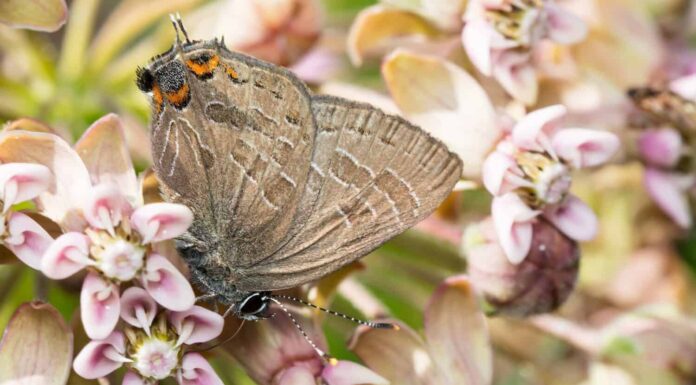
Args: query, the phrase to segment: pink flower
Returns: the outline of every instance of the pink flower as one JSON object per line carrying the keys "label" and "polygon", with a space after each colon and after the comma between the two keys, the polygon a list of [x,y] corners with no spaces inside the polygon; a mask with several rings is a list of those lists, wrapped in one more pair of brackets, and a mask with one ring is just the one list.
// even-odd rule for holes
{"label": "pink flower", "polygon": [[472,62],[484,75],[493,76],[510,95],[528,105],[534,104],[537,97],[537,68],[548,65],[548,63],[536,63],[535,58],[544,56],[536,52],[542,49],[555,49],[543,43],[550,41],[560,45],[574,44],[584,39],[588,29],[579,18],[558,6],[552,0],[534,1],[500,1],[470,0],[465,15],[465,24],[462,34],[463,44]]}
{"label": "pink flower", "polygon": [[9,157],[22,161],[33,161],[47,166],[55,177],[55,187],[38,198],[44,214],[60,225],[65,232],[48,247],[40,264],[42,272],[52,279],[64,279],[86,268],[89,272],[83,284],[81,296],[81,315],[86,332],[92,339],[104,339],[111,333],[118,321],[119,309],[119,287],[121,283],[133,281],[143,286],[158,303],[167,309],[181,311],[190,308],[194,303],[194,293],[188,281],[167,258],[156,251],[156,243],[177,237],[187,229],[193,218],[191,211],[183,205],[164,203],[144,204],[139,184],[129,156],[120,119],[112,114],[100,119],[89,128],[73,149],[58,136],[46,133],[11,131],[4,134],[4,138],[12,143]]}
{"label": "pink flower", "polygon": [[130,369],[124,378],[124,384],[151,384],[169,377],[176,377],[180,385],[204,385],[223,384],[208,362],[200,354],[187,351],[189,345],[210,341],[221,334],[225,320],[218,314],[197,305],[183,312],[168,311],[158,313],[157,303],[143,288],[132,287],[124,291],[121,300],[121,318],[129,325],[124,332],[114,330],[104,339],[89,342],[76,357],[73,364],[74,371],[86,379],[94,379],[105,376],[124,365]]}
{"label": "pink flower", "polygon": [[49,169],[41,165],[26,163],[0,164],[0,245],[4,245],[18,257],[22,262],[35,269],[39,269],[42,256],[52,239],[48,233],[37,223],[27,215],[13,209],[13,205],[36,198],[50,187],[52,178]]}
{"label": "pink flower", "polygon": [[578,275],[580,254],[578,245],[543,218],[538,218],[529,229],[534,233],[528,254],[520,264],[511,263],[498,241],[496,230],[490,217],[481,222],[468,226],[463,241],[463,245],[467,260],[467,271],[473,284],[482,294],[486,300],[495,310],[496,314],[503,314],[511,316],[524,316],[552,311],[564,303],[573,290]]}
{"label": "pink flower", "polygon": [[361,326],[351,340],[350,348],[372,369],[389,380],[391,384],[428,385],[432,384],[445,385],[478,384],[483,385],[492,384],[493,366],[492,348],[489,340],[485,316],[479,307],[479,298],[467,276],[455,276],[449,278],[438,287],[426,306],[424,317],[424,338],[418,333],[407,326],[401,324],[401,330],[376,330]]}
{"label": "pink flower", "polygon": [[[273,317],[263,322],[246,323],[234,340],[224,345],[225,349],[229,351],[245,369],[248,375],[260,385],[287,385],[325,383],[329,385],[389,384],[384,378],[363,366],[349,361],[338,361],[329,363],[322,359],[296,328],[292,320],[279,308]],[[321,330],[312,319],[293,311],[295,319],[319,349],[325,350],[326,344]]]}
{"label": "pink flower", "polygon": [[571,170],[599,165],[609,160],[619,148],[619,139],[611,133],[577,128],[560,129],[560,121],[566,113],[565,106],[555,105],[531,112],[517,123],[509,134],[485,160],[483,168],[484,185],[494,197],[492,205],[492,213],[498,238],[501,246],[512,263],[520,263],[529,252],[533,234],[532,228],[538,216],[543,216],[571,239],[582,241],[592,239],[597,231],[597,220],[590,208],[569,192],[571,184]]}

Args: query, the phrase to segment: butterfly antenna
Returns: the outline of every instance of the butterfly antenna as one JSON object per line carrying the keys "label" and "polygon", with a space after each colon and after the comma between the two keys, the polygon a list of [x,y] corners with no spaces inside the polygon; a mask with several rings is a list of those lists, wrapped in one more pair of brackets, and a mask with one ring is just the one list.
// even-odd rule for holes
{"label": "butterfly antenna", "polygon": [[176,36],[176,40],[177,46],[180,46],[181,42],[179,32],[179,24],[177,21],[177,16],[173,14],[169,14],[170,19],[175,30]]}
{"label": "butterfly antenna", "polygon": [[362,325],[367,326],[371,328],[378,329],[384,329],[399,330],[400,328],[398,325],[390,323],[381,323],[361,320],[338,312],[328,309],[322,307],[295,297],[284,295],[273,295],[268,298],[272,298],[288,300],[293,301],[301,304],[324,312],[353,322]]}
{"label": "butterfly antenna", "polygon": [[280,301],[275,298],[268,296],[267,299],[277,304],[288,316],[307,342],[308,342],[319,356],[323,359],[327,361],[330,365],[335,366],[338,362],[338,360],[322,350],[312,341],[304,330],[300,325],[292,314]]}

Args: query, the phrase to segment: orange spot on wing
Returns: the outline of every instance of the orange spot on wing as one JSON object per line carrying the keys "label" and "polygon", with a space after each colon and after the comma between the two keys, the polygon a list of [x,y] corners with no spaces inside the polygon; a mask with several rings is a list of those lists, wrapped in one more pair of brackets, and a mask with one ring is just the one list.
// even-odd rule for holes
{"label": "orange spot on wing", "polygon": [[239,76],[237,72],[232,67],[228,66],[226,66],[226,72],[231,78],[236,80]]}
{"label": "orange spot on wing", "polygon": [[200,77],[203,76],[212,74],[215,69],[219,64],[219,57],[216,55],[212,55],[207,61],[203,62],[192,59],[187,60],[186,63],[187,67],[196,75]]}
{"label": "orange spot on wing", "polygon": [[173,92],[168,92],[165,94],[167,101],[173,105],[178,108],[182,108],[186,106],[190,99],[190,90],[188,84],[185,84],[177,90]]}
{"label": "orange spot on wing", "polygon": [[158,85],[156,84],[155,84],[152,89],[153,99],[157,114],[158,114],[162,111],[163,103],[163,96],[161,91]]}

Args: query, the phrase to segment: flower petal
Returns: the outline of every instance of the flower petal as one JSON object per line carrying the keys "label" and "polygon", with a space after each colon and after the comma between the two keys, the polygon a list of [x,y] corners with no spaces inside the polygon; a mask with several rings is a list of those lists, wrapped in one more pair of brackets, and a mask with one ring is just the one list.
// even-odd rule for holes
{"label": "flower petal", "polygon": [[141,377],[135,373],[130,371],[128,371],[124,376],[123,380],[122,385],[147,385]]}
{"label": "flower petal", "polygon": [[224,319],[220,314],[199,306],[194,306],[190,309],[182,312],[171,312],[169,315],[170,324],[174,327],[180,337],[180,343],[184,343],[189,345],[209,341],[219,336],[223,330],[224,324]]}
{"label": "flower petal", "polygon": [[678,94],[684,98],[689,100],[696,101],[696,74],[692,74],[677,79],[670,82],[669,87],[672,91]]}
{"label": "flower petal", "polygon": [[50,187],[51,183],[51,174],[49,169],[43,165],[28,163],[10,163],[0,165],[0,199],[3,203],[1,214],[6,213],[12,205],[35,198]]}
{"label": "flower petal", "polygon": [[609,132],[576,128],[567,128],[559,131],[552,137],[552,146],[557,155],[569,162],[576,168],[591,167],[599,165],[606,162],[618,151],[620,144],[618,137],[614,134]]}
{"label": "flower petal", "polygon": [[75,149],[83,160],[89,172],[93,185],[108,184],[115,186],[121,191],[122,195],[126,196],[130,202],[135,202],[140,193],[138,183],[126,142],[123,125],[119,117],[114,114],[107,114],[92,124],[75,145]]}
{"label": "flower petal", "polygon": [[23,384],[64,385],[68,381],[73,353],[73,337],[71,331],[58,311],[50,305],[39,302],[21,304],[14,313],[6,328],[0,344],[0,384]]}
{"label": "flower petal", "polygon": [[532,235],[533,220],[540,212],[529,208],[515,193],[509,193],[502,196],[494,198],[492,204],[492,215],[497,236],[500,244],[511,263],[516,264],[521,263],[529,252],[532,240]]}
{"label": "flower petal", "polygon": [[362,326],[358,328],[351,340],[350,347],[368,367],[387,379],[393,384],[406,385],[439,384],[447,382],[437,381],[442,373],[438,373],[436,365],[426,346],[416,332],[404,325],[400,325],[402,330],[378,330]]}
{"label": "flower petal", "polygon": [[179,385],[225,385],[204,357],[197,353],[189,353],[184,356],[182,360],[180,377],[179,381]]}
{"label": "flower petal", "polygon": [[9,235],[5,240],[4,245],[10,250],[23,262],[29,266],[37,270],[41,268],[41,260],[45,252],[53,240],[51,236],[37,223],[31,218],[23,213],[13,212],[10,216],[7,229]]}
{"label": "flower petal", "polygon": [[40,195],[40,199],[43,209],[42,213],[57,223],[62,223],[65,216],[83,204],[91,187],[90,179],[87,170],[79,156],[64,140],[55,135],[46,133],[22,131],[10,131],[0,134],[0,163],[24,162],[41,164],[49,168],[53,174],[53,185],[49,191]]}
{"label": "flower petal", "polygon": [[64,279],[76,273],[90,264],[89,255],[89,240],[84,234],[76,232],[70,232],[62,235],[50,244],[45,253],[41,261],[41,271],[48,277],[52,279]]}
{"label": "flower petal", "polygon": [[313,385],[317,384],[317,380],[314,376],[312,372],[309,368],[302,366],[294,366],[282,371],[276,379],[274,379],[273,385]]}
{"label": "flower petal", "polygon": [[132,207],[125,198],[125,197],[117,187],[111,184],[101,184],[93,188],[91,196],[86,201],[83,206],[84,208],[83,212],[85,218],[89,223],[93,227],[113,232],[115,227],[118,226],[123,218],[131,214]]}
{"label": "flower petal", "polygon": [[[677,174],[672,174],[660,171],[649,167],[645,172],[644,179],[645,188],[656,203],[675,223],[684,228],[691,228],[692,222],[688,198],[685,191],[685,182],[683,177]],[[693,180],[689,182],[693,183]]]}
{"label": "flower petal", "polygon": [[184,233],[192,223],[193,219],[193,214],[189,208],[183,205],[170,203],[152,203],[141,207],[136,210],[131,217],[131,224],[140,234],[143,238],[143,243],[149,243],[172,239]]}
{"label": "flower petal", "polygon": [[442,141],[463,160],[463,177],[470,179],[480,179],[483,162],[503,134],[497,123],[494,109],[486,93],[470,75],[457,65],[434,56],[428,56],[399,50],[388,56],[383,65],[382,72],[388,87],[396,103],[409,119]]}
{"label": "flower petal", "polygon": [[483,19],[476,19],[467,22],[462,31],[462,42],[469,58],[476,68],[483,74],[487,76],[492,76],[491,41],[495,32],[488,22]]}
{"label": "flower petal", "polygon": [[147,258],[145,270],[142,281],[144,287],[157,303],[170,310],[177,311],[183,311],[192,307],[195,302],[195,296],[192,288],[189,282],[173,264],[163,256],[156,254],[152,254]]}
{"label": "flower petal", "polygon": [[527,150],[536,151],[545,151],[550,149],[545,148],[553,137],[557,129],[559,121],[567,114],[567,110],[565,106],[561,105],[553,105],[536,110],[529,113],[520,120],[514,127],[512,133],[513,142],[517,146]]}
{"label": "flower petal", "polygon": [[468,277],[461,275],[449,278],[437,288],[425,310],[425,332],[427,344],[437,364],[442,372],[446,373],[452,384],[485,385],[492,383],[493,365],[492,350],[488,335],[485,317],[479,306],[477,296]]}
{"label": "flower petal", "polygon": [[351,25],[347,43],[349,57],[354,65],[358,66],[362,65],[364,57],[379,52],[385,52],[384,49],[394,45],[396,41],[402,41],[407,37],[422,40],[434,37],[438,34],[437,29],[425,19],[415,13],[401,9],[379,5],[375,5],[361,10]]}
{"label": "flower petal", "polygon": [[5,0],[0,2],[0,22],[15,28],[23,28],[40,31],[49,32],[54,32],[61,28],[67,19],[68,11],[65,0]]}
{"label": "flower petal", "polygon": [[123,365],[125,350],[125,339],[123,335],[120,331],[115,331],[102,340],[90,341],[77,355],[73,363],[73,368],[76,373],[82,377],[88,379],[95,379],[108,375]]}
{"label": "flower petal", "polygon": [[88,274],[84,281],[82,288],[80,297],[81,315],[82,322],[86,333],[91,339],[102,339],[107,337],[114,329],[118,321],[120,313],[120,304],[118,286],[105,281],[96,273],[93,272]]}
{"label": "flower petal", "polygon": [[[493,151],[486,159],[483,166],[483,181],[484,185],[489,192],[496,196],[507,193],[521,186],[509,180],[508,176],[516,174],[515,171],[521,173],[514,159],[507,155],[499,151]],[[522,180],[522,177],[517,178]]]}
{"label": "flower petal", "polygon": [[513,51],[506,51],[499,54],[494,61],[493,68],[493,76],[500,84],[510,96],[528,106],[535,104],[538,96],[538,81],[536,72],[529,53]]}
{"label": "flower petal", "polygon": [[564,9],[553,2],[549,1],[544,3],[544,10],[546,13],[549,38],[558,43],[566,45],[576,43],[582,41],[587,35],[588,29],[584,21],[572,13]]}
{"label": "flower petal", "polygon": [[598,220],[591,208],[578,198],[572,195],[568,195],[561,204],[546,209],[543,215],[562,232],[570,238],[579,241],[588,241],[592,239],[596,236],[598,229]]}
{"label": "flower petal", "polygon": [[354,362],[341,360],[335,365],[326,365],[322,372],[322,378],[326,381],[328,385],[358,385],[363,384],[388,385],[389,381],[371,370]]}
{"label": "flower petal", "polygon": [[650,164],[662,167],[671,167],[675,166],[682,155],[682,149],[683,143],[682,138],[677,130],[669,129],[661,129],[647,130],[642,133],[638,141],[638,146],[642,157]]}
{"label": "flower petal", "polygon": [[121,318],[129,324],[144,330],[149,334],[149,329],[157,314],[157,305],[144,289],[134,286],[124,291],[121,295],[121,309],[120,314]]}

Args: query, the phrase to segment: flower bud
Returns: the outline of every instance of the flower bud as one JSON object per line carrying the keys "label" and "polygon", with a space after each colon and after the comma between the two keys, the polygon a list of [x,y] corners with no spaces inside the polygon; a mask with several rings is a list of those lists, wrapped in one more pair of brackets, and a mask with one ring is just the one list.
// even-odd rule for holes
{"label": "flower bud", "polygon": [[481,222],[470,226],[465,233],[463,244],[468,263],[468,272],[475,287],[481,292],[488,303],[494,307],[496,313],[514,316],[525,316],[552,311],[561,305],[571,293],[577,278],[579,263],[579,249],[577,243],[564,235],[544,218],[538,218],[533,225],[533,237],[530,251],[523,261],[517,265],[510,263],[503,250],[498,243],[492,219],[488,218]]}

